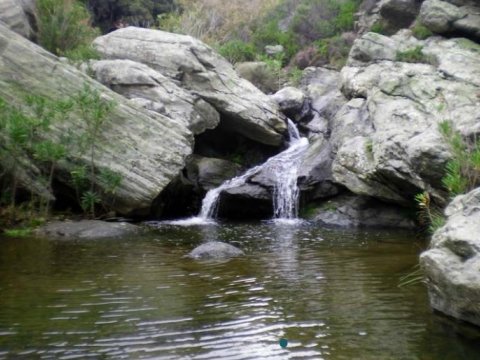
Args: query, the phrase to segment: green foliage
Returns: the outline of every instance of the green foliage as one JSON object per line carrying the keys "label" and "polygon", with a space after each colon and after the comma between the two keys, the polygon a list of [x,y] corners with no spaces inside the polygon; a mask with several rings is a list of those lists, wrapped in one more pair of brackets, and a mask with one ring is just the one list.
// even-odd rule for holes
{"label": "green foliage", "polygon": [[95,25],[100,26],[102,31],[106,32],[115,28],[119,22],[123,22],[124,25],[128,25],[144,27],[150,27],[154,26],[157,19],[160,14],[172,12],[178,8],[175,0],[84,0],[83,2],[87,5],[93,15]]}
{"label": "green foliage", "polygon": [[396,58],[397,61],[413,63],[430,63],[430,61],[423,53],[423,47],[421,46],[417,46],[414,48],[403,51],[397,51]]}
{"label": "green foliage", "polygon": [[370,32],[372,32],[380,34],[386,34],[387,31],[386,30],[384,23],[380,22],[376,22],[370,29]]}
{"label": "green foliage", "polygon": [[345,65],[350,49],[350,45],[345,39],[340,36],[334,36],[332,37],[318,40],[314,42],[318,50],[318,55],[327,63],[331,65],[337,69],[339,69]]}
{"label": "green foliage", "polygon": [[452,123],[448,121],[443,121],[439,126],[439,130],[443,136],[450,148],[452,156],[446,166],[446,174],[442,180],[443,184],[451,196],[454,196],[465,193],[475,188],[480,185],[480,142],[475,138],[471,139],[463,138],[459,132],[454,129]]}
{"label": "green foliage", "polygon": [[443,226],[445,222],[445,218],[443,214],[442,209],[437,205],[431,201],[431,198],[428,192],[423,192],[415,195],[415,201],[417,205],[418,209],[418,220],[420,225],[422,229],[430,233],[433,233],[442,226]]}
{"label": "green foliage", "polygon": [[101,199],[99,195],[95,192],[90,190],[85,192],[84,192],[81,197],[81,206],[85,213],[89,213],[91,217],[95,217],[95,205],[100,203]]}
{"label": "green foliage", "polygon": [[232,40],[218,47],[219,53],[229,61],[233,64],[238,63],[236,62],[252,61],[256,58],[256,48],[252,43],[248,43],[241,40]]}
{"label": "green foliage", "polygon": [[408,273],[400,277],[398,287],[404,287],[418,284],[419,283],[424,283],[425,281],[425,275],[422,269],[419,264],[418,264],[413,267],[413,269]]}
{"label": "green foliage", "polygon": [[16,228],[14,229],[8,229],[4,231],[4,235],[8,237],[17,238],[23,238],[27,237],[31,235],[33,230],[32,228]]}
{"label": "green foliage", "polygon": [[418,22],[417,21],[412,29],[412,32],[415,37],[420,40],[423,40],[433,35],[433,33],[426,27],[422,24]]}
{"label": "green foliage", "polygon": [[84,60],[87,58],[98,57],[92,48],[88,45],[99,33],[96,29],[90,26],[90,16],[87,10],[83,4],[75,0],[37,0],[38,26],[38,39],[41,46],[53,53],[60,56],[71,56],[78,60]]}
{"label": "green foliage", "polygon": [[252,41],[256,48],[259,54],[263,53],[265,46],[270,45],[282,45],[284,48],[283,60],[285,65],[291,57],[299,50],[299,46],[296,40],[295,35],[292,31],[280,31],[278,24],[278,20],[274,19],[267,22],[258,24],[253,30]]}
{"label": "green foliage", "polygon": [[290,85],[295,87],[300,85],[303,75],[303,70],[299,69],[299,68],[294,66],[294,67],[289,68],[287,74],[287,80]]}
{"label": "green foliage", "polygon": [[368,154],[373,154],[373,141],[370,139],[368,139],[365,144],[365,149]]}
{"label": "green foliage", "polygon": [[[89,184],[89,191],[84,191],[81,197],[81,205],[83,210],[89,213],[91,217],[95,217],[95,205],[101,201],[95,188],[96,180],[96,170],[95,157],[97,145],[101,133],[104,129],[107,122],[109,113],[113,110],[115,103],[102,98],[99,92],[86,86],[74,97],[76,104],[80,111],[82,120],[86,127],[82,143],[83,146],[90,156],[90,170],[88,178]],[[85,175],[80,172],[75,174],[77,186],[81,180],[80,175]],[[76,187],[78,196],[79,187]]]}

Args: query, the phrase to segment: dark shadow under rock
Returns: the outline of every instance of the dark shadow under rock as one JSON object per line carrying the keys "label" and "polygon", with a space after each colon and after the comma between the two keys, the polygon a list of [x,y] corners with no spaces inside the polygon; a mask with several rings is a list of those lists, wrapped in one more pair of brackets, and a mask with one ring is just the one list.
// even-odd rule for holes
{"label": "dark shadow under rock", "polygon": [[141,233],[142,228],[136,225],[124,222],[108,222],[96,220],[82,220],[80,221],[55,221],[43,226],[36,230],[36,235],[40,237],[46,237],[56,239],[89,239],[112,238],[124,237]]}
{"label": "dark shadow under rock", "polygon": [[215,241],[211,241],[200,245],[191,251],[187,256],[194,259],[205,260],[220,260],[245,255],[245,253],[240,249],[232,245],[223,242]]}
{"label": "dark shadow under rock", "polygon": [[408,209],[391,204],[387,204],[372,198],[350,194],[344,194],[327,201],[319,203],[317,208],[309,210],[308,217],[312,220],[329,226],[344,227],[371,227],[394,228],[414,228],[415,224]]}
{"label": "dark shadow under rock", "polygon": [[249,220],[268,219],[273,216],[272,200],[271,195],[264,187],[252,184],[246,184],[241,186],[227,190],[221,193],[218,209],[218,217],[235,220]]}

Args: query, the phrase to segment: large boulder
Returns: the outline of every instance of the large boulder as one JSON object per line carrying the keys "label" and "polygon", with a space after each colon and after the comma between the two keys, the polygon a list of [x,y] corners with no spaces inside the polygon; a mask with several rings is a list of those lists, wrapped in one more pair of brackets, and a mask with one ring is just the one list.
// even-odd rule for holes
{"label": "large boulder", "polygon": [[265,144],[278,145],[282,142],[282,134],[286,129],[285,124],[275,104],[264,94],[249,82],[239,77],[229,62],[216,53],[208,46],[193,37],[154,30],[131,27],[127,27],[98,38],[94,41],[94,47],[107,59],[128,59],[143,63],[154,69],[173,80],[183,88],[196,94],[209,103],[223,116],[222,122],[233,130],[249,138]]}
{"label": "large boulder", "polygon": [[380,13],[382,17],[387,23],[389,28],[396,30],[407,27],[415,20],[419,12],[420,6],[422,0],[383,0],[380,6]]}
{"label": "large boulder", "polygon": [[34,33],[29,21],[28,13],[33,13],[34,7],[31,1],[25,0],[20,1],[16,0],[0,0],[0,21],[4,23],[8,27],[12,30],[21,35],[27,38],[33,37]]}
{"label": "large boulder", "polygon": [[[113,101],[117,104],[107,116],[105,130],[98,134],[95,145],[95,164],[98,169],[110,169],[121,175],[122,181],[116,192],[116,199],[113,205],[114,209],[121,213],[142,213],[148,212],[152,202],[185,165],[185,158],[192,153],[193,135],[182,122],[131,105],[121,96],[100,84],[75,68],[64,63],[48,52],[0,24],[0,96],[13,106],[24,105],[26,95],[40,95],[51,100],[57,100],[76,95],[87,86],[93,91],[98,91],[104,99]],[[61,134],[81,133],[85,126],[79,113],[73,113],[68,122],[53,123],[52,140],[60,139]],[[20,185],[36,193],[40,192],[42,184],[38,177],[38,169],[31,162],[22,166],[25,174],[20,176]],[[71,154],[67,161],[59,163],[56,174],[68,174],[74,164],[89,166],[90,162],[89,156],[84,152],[77,151]],[[67,186],[71,186],[69,178],[64,177],[56,179]],[[101,188],[101,183],[96,184]]]}
{"label": "large boulder", "polygon": [[425,0],[421,7],[420,14],[420,21],[433,32],[441,34],[461,34],[479,40],[480,38],[480,6],[478,2],[469,0],[453,1],[431,0]]}
{"label": "large boulder", "polygon": [[212,129],[216,127],[220,120],[219,114],[213,107],[198,96],[182,89],[169,79],[156,71],[143,64],[129,60],[103,60],[93,62],[89,65],[96,79],[116,92],[135,101],[148,109],[161,113],[177,121],[182,121],[195,134],[201,133],[207,129]]}
{"label": "large boulder", "polygon": [[[368,114],[367,128],[356,134],[345,133],[337,143],[338,151],[333,164],[333,175],[335,180],[357,194],[372,196],[385,201],[408,204],[412,201],[414,195],[423,189],[428,191],[439,200],[445,198],[441,180],[450,151],[438,129],[439,123],[445,120],[451,120],[456,128],[467,136],[477,134],[480,130],[480,100],[477,95],[480,89],[478,77],[480,64],[480,46],[466,39],[450,39],[432,38],[426,41],[418,41],[404,32],[391,38],[386,38],[378,34],[367,34],[355,43],[347,66],[342,71],[344,93],[365,103]],[[390,55],[395,48],[397,52],[420,48],[425,63],[409,63],[389,60],[378,44],[384,44]],[[349,119],[348,111],[336,117],[334,127],[349,128],[341,124]],[[372,41],[373,36],[381,41]]]}
{"label": "large boulder", "polygon": [[431,307],[448,315],[480,326],[480,214],[480,187],[468,193],[455,198],[445,211],[447,218],[446,224],[435,232],[429,249],[421,255],[420,262],[426,276]]}
{"label": "large boulder", "polygon": [[185,170],[186,170],[186,177],[198,188],[206,191],[218,187],[225,181],[238,175],[240,171],[240,167],[238,164],[225,160],[216,158],[204,157],[196,155],[192,155],[188,160]]}

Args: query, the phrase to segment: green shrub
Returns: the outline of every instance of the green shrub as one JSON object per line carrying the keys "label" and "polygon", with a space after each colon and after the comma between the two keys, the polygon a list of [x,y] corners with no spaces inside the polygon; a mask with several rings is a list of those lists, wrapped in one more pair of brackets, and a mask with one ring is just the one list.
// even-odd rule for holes
{"label": "green shrub", "polygon": [[403,51],[397,51],[396,55],[396,59],[397,61],[413,63],[429,63],[431,62],[429,58],[423,54],[423,47],[421,46],[417,46],[414,48]]}
{"label": "green shrub", "polygon": [[381,22],[376,22],[375,25],[374,23],[370,29],[370,32],[372,32],[380,34],[386,34],[387,31],[386,30],[385,25]]}
{"label": "green shrub", "polygon": [[278,26],[278,20],[272,20],[263,24],[257,25],[253,30],[252,41],[256,48],[258,53],[262,54],[266,45],[282,45],[284,48],[284,52],[282,60],[284,65],[286,65],[292,56],[299,50],[299,46],[296,40],[294,32],[288,31],[281,31]]}
{"label": "green shrub", "polygon": [[100,33],[96,29],[90,26],[90,16],[87,10],[83,4],[74,0],[37,0],[38,24],[38,39],[41,46],[53,53],[60,56],[66,56],[73,53],[78,59],[79,55],[91,55],[93,51],[88,52],[84,51],[87,46]]}
{"label": "green shrub", "polygon": [[255,60],[256,54],[256,50],[254,45],[240,40],[231,40],[218,48],[219,53],[233,64],[238,62],[251,61]]}
{"label": "green shrub", "polygon": [[433,35],[433,33],[426,27],[422,24],[418,22],[417,21],[412,29],[412,31],[413,35],[418,39],[423,40]]}

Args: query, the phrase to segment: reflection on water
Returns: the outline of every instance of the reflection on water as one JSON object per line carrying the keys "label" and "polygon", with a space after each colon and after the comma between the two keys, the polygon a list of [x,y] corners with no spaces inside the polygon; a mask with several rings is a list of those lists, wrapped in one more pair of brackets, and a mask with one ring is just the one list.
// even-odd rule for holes
{"label": "reflection on water", "polygon": [[[124,240],[76,241],[22,240],[0,239],[0,359],[20,358],[61,359],[401,359],[480,359],[480,333],[476,330],[432,314],[428,307],[425,290],[422,284],[399,290],[398,278],[413,266],[423,245],[410,235],[379,231],[358,233],[320,229],[306,223],[297,225],[264,223],[255,225],[217,225],[188,227],[162,224],[151,236]],[[183,257],[195,246],[208,239],[226,241],[242,248],[248,255],[226,262],[196,262]],[[279,338],[288,338],[288,348],[281,349]]]}

